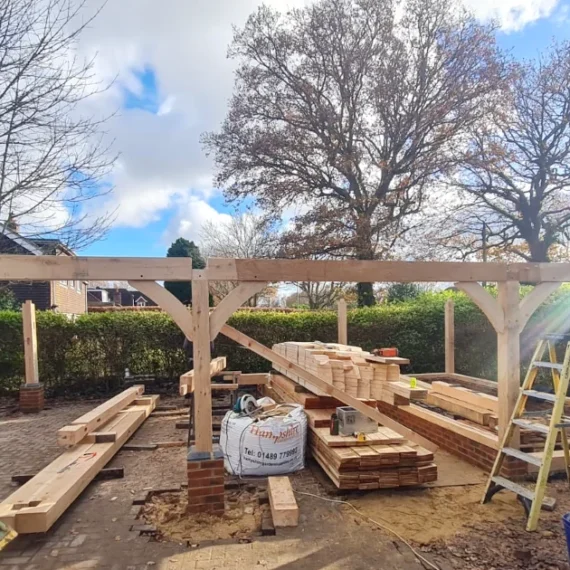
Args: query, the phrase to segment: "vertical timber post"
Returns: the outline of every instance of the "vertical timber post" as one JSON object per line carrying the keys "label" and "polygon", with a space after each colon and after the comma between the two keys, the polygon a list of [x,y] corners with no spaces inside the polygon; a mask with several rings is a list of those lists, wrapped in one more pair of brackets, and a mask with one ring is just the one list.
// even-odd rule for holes
{"label": "vertical timber post", "polygon": [[44,387],[40,384],[38,366],[36,325],[35,306],[32,301],[26,300],[22,307],[23,334],[25,365],[25,383],[20,387],[19,400],[20,410],[26,413],[32,413],[41,411],[44,406]]}
{"label": "vertical timber post", "polygon": [[195,451],[202,452],[212,452],[212,412],[210,366],[211,357],[210,348],[209,317],[209,296],[208,281],[204,279],[194,279],[192,283],[193,340],[194,374],[195,389],[194,394],[195,424]]}
{"label": "vertical timber post", "polygon": [[455,339],[454,316],[454,303],[453,299],[448,299],[445,304],[444,328],[445,342],[445,372],[449,374],[455,374]]}
{"label": "vertical timber post", "polygon": [[[499,412],[499,439],[501,439],[507,428],[517,400],[520,388],[520,350],[519,297],[520,284],[516,281],[498,282],[498,303],[504,314],[504,330],[497,333],[497,369]],[[510,445],[518,447],[516,436]]]}
{"label": "vertical timber post", "polygon": [[195,443],[189,450],[187,460],[188,492],[187,514],[207,513],[211,515],[223,515],[225,502],[224,489],[224,460],[218,445],[214,446],[212,440],[212,410],[210,364],[211,360],[210,341],[209,292],[207,279],[202,276],[192,280],[193,344],[194,366],[194,385]]}
{"label": "vertical timber post", "polygon": [[346,345],[348,344],[347,325],[347,307],[346,302],[344,298],[338,300],[337,305],[338,332],[338,343]]}

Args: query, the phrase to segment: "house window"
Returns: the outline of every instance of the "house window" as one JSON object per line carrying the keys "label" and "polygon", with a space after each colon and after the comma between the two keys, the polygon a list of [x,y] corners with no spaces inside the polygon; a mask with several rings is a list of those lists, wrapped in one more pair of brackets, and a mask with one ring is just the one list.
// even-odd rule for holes
{"label": "house window", "polygon": [[76,290],[79,292],[83,291],[82,290],[81,281],[77,281],[75,282],[76,288]]}
{"label": "house window", "polygon": [[66,280],[62,280],[61,282],[60,280],[60,284],[65,287],[67,287],[67,282]]}
{"label": "house window", "polygon": [[145,307],[147,304],[146,299],[139,297],[136,301],[136,305],[140,307]]}

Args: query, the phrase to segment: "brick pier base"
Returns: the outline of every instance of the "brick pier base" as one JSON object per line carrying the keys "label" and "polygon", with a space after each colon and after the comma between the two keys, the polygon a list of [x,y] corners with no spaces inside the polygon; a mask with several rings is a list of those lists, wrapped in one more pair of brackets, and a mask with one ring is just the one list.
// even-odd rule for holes
{"label": "brick pier base", "polygon": [[[458,456],[471,464],[478,466],[486,472],[490,472],[497,455],[497,450],[470,439],[451,430],[435,424],[407,412],[405,407],[400,408],[383,402],[378,402],[378,408],[380,412],[388,416],[433,442],[440,447],[454,455]],[[501,474],[510,479],[523,478],[528,472],[528,467],[526,463],[515,458],[507,457],[504,462]]]}
{"label": "brick pier base", "polygon": [[214,515],[224,515],[224,472],[223,457],[218,445],[214,445],[213,453],[194,451],[193,445],[189,450],[187,467],[188,481],[188,504],[187,513],[191,514],[200,513],[206,513]]}
{"label": "brick pier base", "polygon": [[44,386],[39,383],[35,384],[23,384],[20,386],[19,397],[19,406],[21,412],[28,413],[36,413],[42,411],[44,408]]}

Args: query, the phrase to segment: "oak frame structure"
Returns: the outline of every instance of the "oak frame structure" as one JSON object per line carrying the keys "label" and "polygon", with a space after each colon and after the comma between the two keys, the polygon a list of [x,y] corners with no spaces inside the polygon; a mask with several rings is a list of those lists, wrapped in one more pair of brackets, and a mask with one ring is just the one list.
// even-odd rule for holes
{"label": "oak frame structure", "polygon": [[[196,416],[196,450],[208,452],[212,447],[210,361],[210,342],[219,332],[263,357],[304,377],[311,383],[389,427],[395,426],[400,433],[409,437],[412,432],[374,409],[340,391],[253,339],[225,324],[233,312],[269,282],[292,281],[393,282],[453,282],[473,300],[489,319],[497,333],[498,351],[499,435],[507,428],[520,387],[520,358],[519,335],[527,321],[540,304],[564,282],[570,281],[570,263],[513,263],[362,261],[226,259],[214,258],[207,260],[206,268],[193,270],[187,258],[32,257],[0,254],[0,281],[95,280],[125,280],[149,297],[170,315],[187,337],[194,342],[195,365],[194,369]],[[194,300],[192,312],[159,284],[159,280],[192,281]],[[239,283],[210,314],[208,305],[208,282],[225,280]],[[536,283],[535,289],[519,301],[519,286],[522,281]],[[494,298],[478,282],[497,282],[498,298]]]}

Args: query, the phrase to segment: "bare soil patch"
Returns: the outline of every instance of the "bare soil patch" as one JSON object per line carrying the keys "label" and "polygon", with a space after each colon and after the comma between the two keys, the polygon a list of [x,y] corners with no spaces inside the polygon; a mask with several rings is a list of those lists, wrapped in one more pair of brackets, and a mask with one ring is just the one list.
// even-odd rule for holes
{"label": "bare soil patch", "polygon": [[483,489],[482,485],[470,485],[463,487],[452,487],[398,491],[369,494],[350,501],[356,508],[372,519],[387,525],[405,538],[420,544],[425,544],[452,537],[468,526],[478,522],[502,521],[512,517],[521,518],[522,507],[513,493],[505,493],[496,495],[490,504],[480,505]]}
{"label": "bare soil patch", "polygon": [[269,506],[259,504],[258,491],[246,488],[233,491],[226,491],[226,510],[224,516],[214,516],[206,514],[186,514],[187,500],[186,492],[155,495],[143,508],[142,514],[146,522],[157,527],[159,539],[181,543],[198,544],[204,541],[209,541],[248,538],[260,533],[262,515]]}

